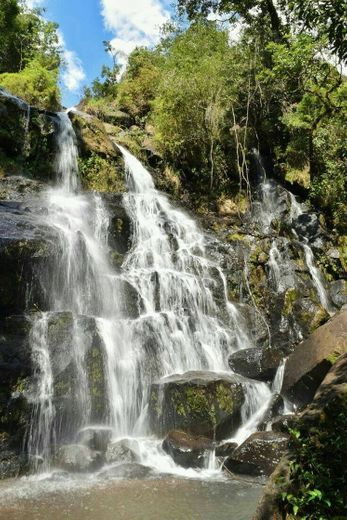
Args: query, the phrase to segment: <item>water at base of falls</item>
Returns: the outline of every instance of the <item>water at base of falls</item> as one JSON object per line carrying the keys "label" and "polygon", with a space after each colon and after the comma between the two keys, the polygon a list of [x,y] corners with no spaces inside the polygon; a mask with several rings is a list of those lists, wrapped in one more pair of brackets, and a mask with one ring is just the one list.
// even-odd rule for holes
{"label": "water at base of falls", "polygon": [[[80,432],[93,427],[111,429],[113,440],[128,439],[140,463],[163,473],[172,473],[188,477],[209,477],[218,475],[220,470],[213,453],[206,456],[205,470],[185,469],[177,466],[161,447],[162,441],[151,436],[148,421],[148,395],[151,383],[165,376],[200,370],[219,372],[228,371],[227,358],[235,350],[251,346],[242,318],[235,306],[228,301],[225,276],[218,265],[207,257],[204,237],[193,220],[170,204],[167,198],[156,190],[150,174],[135,157],[120,146],[125,161],[128,191],[124,197],[124,207],[131,221],[133,233],[131,247],[121,269],[117,271],[109,264],[108,230],[110,219],[101,197],[96,194],[83,194],[79,192],[77,157],[74,132],[68,114],[59,114],[56,165],[59,182],[56,188],[47,191],[41,202],[46,209],[46,224],[56,233],[59,253],[54,263],[42,276],[42,284],[49,303],[49,311],[37,316],[33,324],[31,336],[33,363],[36,369],[36,389],[32,397],[33,413],[28,439],[28,452],[33,462],[33,468],[44,476],[54,468],[53,457],[57,445],[77,443]],[[244,421],[255,429],[261,417],[258,407],[271,399],[271,389],[265,384],[245,383],[246,399],[243,415]],[[98,412],[89,371],[90,353],[99,353],[104,373],[105,410],[102,414]],[[68,398],[72,402],[66,417],[57,421],[56,394],[58,383],[60,388],[70,387]],[[54,347],[54,319],[70,323],[68,344],[64,353],[63,342]],[[64,370],[71,365],[76,382],[74,387],[71,377],[59,383],[51,356],[56,356]],[[124,285],[137,294],[137,316],[127,314],[127,301]]]}

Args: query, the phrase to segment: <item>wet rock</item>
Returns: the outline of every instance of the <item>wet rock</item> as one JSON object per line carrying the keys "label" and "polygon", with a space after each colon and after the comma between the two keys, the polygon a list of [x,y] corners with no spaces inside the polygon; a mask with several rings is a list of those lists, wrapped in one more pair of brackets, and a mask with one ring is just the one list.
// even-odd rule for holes
{"label": "wet rock", "polygon": [[265,431],[268,425],[272,422],[273,418],[278,416],[283,413],[284,409],[284,401],[281,395],[275,394],[272,398],[260,424],[258,426],[258,431]]}
{"label": "wet rock", "polygon": [[289,435],[272,432],[257,432],[252,435],[240,446],[233,452],[232,456],[227,459],[224,464],[225,468],[233,473],[257,476],[263,475],[268,476],[273,472],[282,457],[286,451],[288,445]]}
{"label": "wet rock", "polygon": [[281,361],[281,355],[277,350],[265,349],[258,347],[256,348],[246,349],[235,352],[229,358],[229,365],[232,370],[238,374],[251,379],[255,379],[261,381],[269,381],[274,379],[278,367]]}
{"label": "wet rock", "polygon": [[141,480],[149,477],[152,475],[152,471],[149,467],[136,463],[126,463],[108,468],[100,472],[98,475],[100,478],[108,480],[116,479],[120,479]]}
{"label": "wet rock", "polygon": [[0,480],[5,479],[14,478],[19,476],[25,472],[28,468],[27,458],[21,449],[14,450],[11,446],[11,442],[9,434],[4,432],[0,434]]}
{"label": "wet rock", "polygon": [[105,459],[108,464],[117,462],[118,463],[132,463],[137,461],[138,457],[135,452],[133,442],[129,439],[124,439],[119,441],[113,442],[108,445],[105,457]]}
{"label": "wet rock", "polygon": [[87,446],[91,449],[102,453],[106,452],[112,437],[113,432],[111,428],[103,427],[88,427],[79,431],[77,435],[77,440],[79,444],[82,444]]}
{"label": "wet rock", "polygon": [[213,446],[211,440],[203,437],[196,437],[180,431],[171,431],[164,440],[162,446],[165,452],[171,456],[175,463],[186,468],[195,467],[203,468],[205,464],[206,456],[209,450],[211,450]]}
{"label": "wet rock", "polygon": [[347,304],[347,281],[345,280],[336,280],[330,284],[329,293],[330,291],[330,297],[333,303],[336,307],[341,308],[343,305]]}
{"label": "wet rock", "polygon": [[324,230],[322,228],[317,214],[313,213],[303,213],[303,214],[298,216],[298,217],[294,223],[294,228],[301,240],[307,240],[311,243],[315,243],[316,247],[320,244],[319,239],[321,239],[324,234]]}
{"label": "wet rock", "polygon": [[347,351],[347,308],[336,314],[330,321],[316,330],[309,338],[298,345],[295,350],[288,358],[285,368],[283,385],[282,390],[283,395],[292,402],[301,407],[311,402],[317,389],[327,373],[338,357]]}
{"label": "wet rock", "polygon": [[245,398],[242,385],[237,377],[207,372],[189,372],[182,375],[167,377],[151,386],[149,409],[151,427],[153,431],[160,435],[165,435],[171,430],[179,430],[197,436],[220,440],[228,436],[237,429],[241,421],[241,408]]}
{"label": "wet rock", "polygon": [[293,415],[284,415],[277,417],[274,418],[271,425],[272,431],[282,433],[289,433],[289,430],[294,428],[296,423],[296,416],[292,414]]}
{"label": "wet rock", "polygon": [[0,200],[17,201],[23,201],[30,197],[34,197],[44,189],[44,184],[40,181],[26,178],[22,176],[17,175],[15,176],[0,178]]}
{"label": "wet rock", "polygon": [[42,225],[28,206],[18,202],[0,202],[0,315],[20,314],[32,307],[39,308],[45,308],[45,299],[40,282],[40,272],[52,259],[56,252],[56,243],[51,232]]}
{"label": "wet rock", "polygon": [[232,454],[238,446],[238,444],[233,442],[226,442],[216,447],[215,452],[216,457],[228,457],[232,455]]}
{"label": "wet rock", "polygon": [[129,217],[126,212],[123,203],[123,196],[120,194],[103,193],[105,194],[101,194],[102,199],[106,206],[111,217],[109,229],[109,246],[116,252],[123,257],[129,250],[131,234],[131,225]]}
{"label": "wet rock", "polygon": [[92,450],[86,446],[75,444],[71,445],[66,445],[59,448],[55,458],[56,465],[64,470],[71,472],[89,472],[94,471],[101,467],[103,461],[100,453]]}

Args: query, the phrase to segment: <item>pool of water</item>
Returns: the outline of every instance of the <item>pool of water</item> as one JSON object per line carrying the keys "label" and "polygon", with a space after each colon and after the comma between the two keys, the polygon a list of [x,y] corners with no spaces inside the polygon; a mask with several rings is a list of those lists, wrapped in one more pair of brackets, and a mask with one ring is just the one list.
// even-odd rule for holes
{"label": "pool of water", "polygon": [[180,520],[250,520],[255,511],[257,502],[262,492],[262,487],[259,483],[230,480],[200,480],[169,478],[142,480],[120,480],[100,483],[85,481],[69,481],[20,479],[0,482],[0,520]]}

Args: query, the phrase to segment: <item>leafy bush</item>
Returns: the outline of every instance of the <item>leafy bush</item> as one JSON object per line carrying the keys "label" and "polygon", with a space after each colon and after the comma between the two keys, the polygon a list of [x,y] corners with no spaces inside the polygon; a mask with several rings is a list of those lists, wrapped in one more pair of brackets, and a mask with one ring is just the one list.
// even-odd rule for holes
{"label": "leafy bush", "polygon": [[23,99],[31,105],[44,109],[54,110],[59,109],[60,103],[60,92],[57,84],[58,78],[58,70],[51,71],[44,68],[37,60],[33,60],[25,69],[17,73],[5,73],[0,75],[0,85],[15,95]]}

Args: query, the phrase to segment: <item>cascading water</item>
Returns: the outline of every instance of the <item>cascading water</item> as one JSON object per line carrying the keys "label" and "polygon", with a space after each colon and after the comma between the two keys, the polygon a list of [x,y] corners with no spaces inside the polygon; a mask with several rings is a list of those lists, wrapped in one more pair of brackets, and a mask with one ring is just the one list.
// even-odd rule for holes
{"label": "cascading water", "polygon": [[[194,370],[226,371],[228,356],[236,350],[252,346],[244,327],[242,317],[235,306],[228,301],[226,279],[219,266],[207,257],[205,238],[193,220],[170,204],[167,198],[156,190],[150,174],[135,157],[120,146],[126,165],[128,191],[124,196],[123,203],[132,223],[132,246],[119,272],[109,264],[108,231],[110,218],[100,196],[79,193],[77,154],[74,132],[68,114],[59,114],[56,165],[58,177],[58,186],[45,193],[41,203],[46,209],[46,224],[57,236],[59,255],[41,279],[47,298],[49,311],[35,320],[32,331],[33,362],[37,368],[37,384],[34,399],[34,412],[28,442],[28,450],[32,458],[43,460],[42,468],[47,471],[55,443],[77,442],[79,431],[84,431],[97,420],[98,426],[111,428],[115,439],[129,438],[141,462],[163,471],[178,471],[173,461],[161,448],[161,441],[151,438],[147,417],[149,387],[152,382],[166,376]],[[55,409],[56,374],[50,356],[50,323],[56,315],[72,322],[68,355],[72,358],[76,383],[68,398],[73,400],[73,409],[65,420],[57,424]],[[88,364],[88,353],[96,335],[99,339],[105,380],[106,413],[96,418]],[[266,384],[245,383],[246,402],[242,413],[247,424],[252,417],[253,432],[259,422],[254,416],[261,403],[268,402],[272,394]],[[136,312],[129,313],[124,288],[136,295]],[[208,463],[211,470],[215,459],[212,453]]]}

